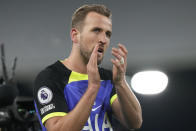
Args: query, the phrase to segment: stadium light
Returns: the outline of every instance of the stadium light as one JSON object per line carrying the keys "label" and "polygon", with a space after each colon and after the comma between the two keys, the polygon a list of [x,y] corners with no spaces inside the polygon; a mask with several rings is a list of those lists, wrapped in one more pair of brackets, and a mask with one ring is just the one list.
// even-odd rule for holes
{"label": "stadium light", "polygon": [[166,74],[160,71],[141,71],[143,72],[139,72],[135,74],[132,78],[130,82],[132,87],[134,91],[140,94],[157,94],[165,90],[167,86],[168,82],[168,78]]}

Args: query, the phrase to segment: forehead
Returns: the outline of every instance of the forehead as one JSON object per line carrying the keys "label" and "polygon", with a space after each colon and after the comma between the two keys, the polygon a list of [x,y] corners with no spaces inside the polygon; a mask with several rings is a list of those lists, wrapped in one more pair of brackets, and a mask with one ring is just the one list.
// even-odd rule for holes
{"label": "forehead", "polygon": [[84,26],[93,27],[98,27],[111,31],[112,29],[112,23],[111,19],[103,15],[99,14],[95,12],[91,12],[89,13],[88,13],[84,21]]}

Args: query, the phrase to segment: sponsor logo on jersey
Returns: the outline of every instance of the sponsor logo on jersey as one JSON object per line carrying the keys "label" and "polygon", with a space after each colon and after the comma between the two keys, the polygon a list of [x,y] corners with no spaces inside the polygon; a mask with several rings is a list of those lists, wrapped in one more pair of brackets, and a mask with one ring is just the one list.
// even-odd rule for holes
{"label": "sponsor logo on jersey", "polygon": [[94,108],[92,108],[92,111],[95,111],[101,107],[103,105],[100,105]]}
{"label": "sponsor logo on jersey", "polygon": [[39,89],[37,94],[38,100],[40,103],[40,104],[44,105],[49,103],[52,99],[53,97],[53,93],[52,92],[48,87],[44,86]]}
{"label": "sponsor logo on jersey", "polygon": [[52,104],[48,104],[50,105],[44,106],[44,107],[40,109],[41,115],[42,115],[46,112],[51,110],[55,108],[56,107]]}
{"label": "sponsor logo on jersey", "polygon": [[87,131],[85,130],[89,131],[93,131],[93,127],[96,131],[105,131],[105,130],[109,131],[113,131],[112,127],[108,118],[107,113],[105,113],[104,116],[103,121],[101,120],[99,120],[100,114],[96,114],[94,119],[96,120],[92,120],[90,116],[89,117],[86,125],[84,126],[82,131]]}

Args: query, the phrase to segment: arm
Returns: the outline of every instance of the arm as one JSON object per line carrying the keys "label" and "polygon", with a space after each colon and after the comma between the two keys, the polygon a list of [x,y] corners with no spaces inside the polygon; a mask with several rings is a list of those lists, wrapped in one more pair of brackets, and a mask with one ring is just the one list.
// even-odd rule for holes
{"label": "arm", "polygon": [[66,115],[62,117],[54,117],[47,120],[45,125],[48,131],[63,131],[70,130],[75,131],[82,130],[82,129],[87,121],[87,120],[89,116],[94,102],[98,92],[100,85],[100,77],[98,72],[97,63],[97,54],[98,46],[96,45],[91,56],[88,64],[87,65],[87,72],[89,77],[88,86],[88,87],[82,98],[80,100],[74,109]]}
{"label": "arm", "polygon": [[[117,93],[117,99],[115,99],[112,105],[112,109],[114,113],[122,124],[129,128],[136,129],[141,127],[142,121],[142,113],[140,105],[136,97],[130,88],[126,81],[125,76],[126,69],[127,63],[127,53],[128,53],[126,49],[123,45],[119,44],[119,49],[113,48],[112,50],[112,54],[116,57],[115,61],[114,59],[111,60],[114,66],[113,67],[113,77],[114,85],[116,89]],[[120,63],[120,59],[123,57],[124,59],[124,63]]]}
{"label": "arm", "polygon": [[92,106],[96,97],[97,92],[96,89],[91,89],[94,88],[99,88],[99,87],[91,85],[89,85],[87,90],[81,99],[73,110],[66,115],[62,117],[54,117],[47,120],[45,125],[48,131],[64,131],[68,130],[77,131],[82,130],[82,129],[86,122],[90,114]]}
{"label": "arm", "polygon": [[141,127],[142,121],[142,113],[140,105],[137,99],[134,94],[129,88],[127,83],[125,82],[126,83],[122,83],[122,85],[117,85],[115,86],[117,91],[117,99],[113,102],[112,107],[114,113],[122,124],[129,128],[133,129],[137,129]]}

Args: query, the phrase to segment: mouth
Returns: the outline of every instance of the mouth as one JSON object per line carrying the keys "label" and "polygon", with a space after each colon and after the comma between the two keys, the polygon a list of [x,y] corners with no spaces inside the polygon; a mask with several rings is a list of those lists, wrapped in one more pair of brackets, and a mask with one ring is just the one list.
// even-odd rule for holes
{"label": "mouth", "polygon": [[101,47],[98,48],[98,53],[103,53],[104,51],[105,50]]}

